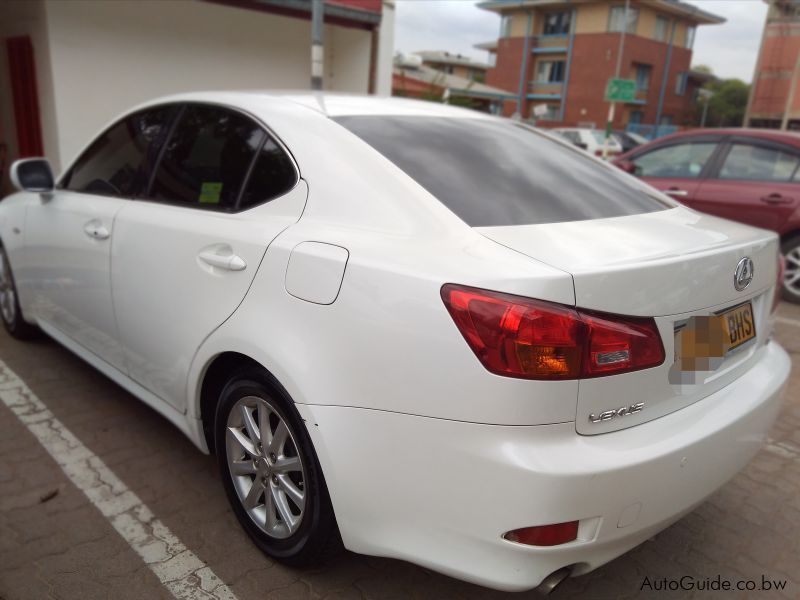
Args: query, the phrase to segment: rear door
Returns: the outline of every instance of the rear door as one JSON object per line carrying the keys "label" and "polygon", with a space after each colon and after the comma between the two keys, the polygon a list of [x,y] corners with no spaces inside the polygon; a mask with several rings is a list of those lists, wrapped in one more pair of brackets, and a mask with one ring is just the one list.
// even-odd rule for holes
{"label": "rear door", "polygon": [[800,162],[800,151],[790,146],[759,139],[735,136],[726,143],[712,175],[701,183],[691,205],[704,212],[778,232],[796,209],[800,198],[800,184],[798,180],[798,166]]}
{"label": "rear door", "polygon": [[305,204],[306,189],[288,152],[261,125],[248,116],[224,107],[193,104],[185,106],[164,149],[144,199],[128,203],[117,216],[112,265],[113,298],[120,336],[131,378],[180,410],[185,408],[187,374],[192,358],[203,340],[233,313],[246,294],[269,243],[285,228],[298,220]]}
{"label": "rear door", "polygon": [[629,160],[635,165],[635,174],[651,185],[681,202],[692,206],[699,185],[710,171],[720,147],[722,136],[699,136],[690,139],[678,138],[670,142],[659,145],[632,156]]}
{"label": "rear door", "polygon": [[29,206],[26,217],[26,249],[19,280],[31,289],[35,317],[44,325],[54,328],[91,352],[122,371],[126,370],[118,339],[112,304],[110,274],[111,252],[117,214],[144,186],[176,107],[166,106],[138,112],[117,123],[101,134],[77,160],[50,199],[35,199]]}

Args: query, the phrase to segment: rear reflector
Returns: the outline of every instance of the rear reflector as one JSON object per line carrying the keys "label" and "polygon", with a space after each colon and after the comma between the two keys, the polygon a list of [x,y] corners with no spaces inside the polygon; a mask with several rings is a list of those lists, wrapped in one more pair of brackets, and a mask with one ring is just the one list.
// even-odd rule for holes
{"label": "rear reflector", "polygon": [[562,380],[595,377],[649,368],[663,363],[665,356],[659,333],[652,318],[626,317],[578,310],[558,304],[448,283],[441,290],[442,298],[457,327],[482,364],[493,373],[517,378]]}
{"label": "rear reflector", "polygon": [[554,546],[566,543],[577,539],[578,526],[579,521],[572,521],[563,523],[531,527],[514,530],[506,533],[503,537],[510,541],[533,546]]}

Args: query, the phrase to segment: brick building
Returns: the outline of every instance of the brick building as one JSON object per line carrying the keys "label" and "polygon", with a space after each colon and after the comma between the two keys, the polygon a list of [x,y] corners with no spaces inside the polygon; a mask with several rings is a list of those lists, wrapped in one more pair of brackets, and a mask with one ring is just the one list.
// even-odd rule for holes
{"label": "brick building", "polygon": [[498,42],[475,46],[493,53],[494,68],[488,69],[486,84],[515,93],[517,99],[505,102],[504,115],[516,113],[529,118],[535,105],[546,104],[548,113],[539,119],[540,124],[604,127],[609,105],[604,99],[605,83],[614,76],[622,29],[626,30],[620,77],[637,81],[637,95],[634,101],[617,106],[613,127],[637,129],[646,133],[653,125],[676,126],[687,124],[693,119],[695,91],[706,76],[692,75],[691,68],[692,48],[698,25],[723,23],[724,19],[693,6],[676,0],[631,0],[625,21],[625,4],[619,0],[588,1],[528,0],[490,0],[478,4],[480,8],[498,13],[502,17]]}
{"label": "brick building", "polygon": [[795,92],[791,101],[787,102],[791,94],[793,74],[795,78],[800,78],[800,65],[797,60],[800,55],[800,3],[796,0],[766,0],[769,5],[745,120],[745,125],[755,127],[780,128],[786,111],[786,126],[791,129],[800,129],[800,87],[795,82]]}

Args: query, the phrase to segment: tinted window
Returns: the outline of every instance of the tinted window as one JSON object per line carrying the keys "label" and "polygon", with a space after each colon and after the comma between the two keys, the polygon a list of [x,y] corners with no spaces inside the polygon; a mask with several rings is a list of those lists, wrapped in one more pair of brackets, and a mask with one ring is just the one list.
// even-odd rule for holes
{"label": "tinted window", "polygon": [[292,161],[287,155],[272,139],[268,138],[260,151],[249,177],[240,201],[240,208],[246,208],[266,201],[282,195],[292,188],[297,183],[297,176]]}
{"label": "tinted window", "polygon": [[758,180],[762,181],[787,182],[796,174],[799,160],[796,154],[774,148],[736,143],[732,146],[719,172],[719,178],[724,179]]}
{"label": "tinted window", "polygon": [[266,136],[265,132],[253,121],[244,116],[222,108],[189,104],[183,111],[172,135],[166,145],[150,191],[150,197],[154,199],[200,206],[232,209],[235,205],[246,174],[256,151]]}
{"label": "tinted window", "polygon": [[618,169],[599,164],[579,151],[555,141],[524,126],[502,120],[418,117],[370,116],[352,116],[335,119],[341,124],[360,137],[402,169],[471,226],[513,225],[581,220],[635,214],[659,210],[667,206],[634,184]]}
{"label": "tinted window", "polygon": [[96,139],[74,164],[63,186],[69,190],[120,196],[133,196],[144,190],[175,111],[175,107],[162,107],[137,113],[113,126]]}
{"label": "tinted window", "polygon": [[636,169],[636,175],[646,177],[689,178],[698,178],[711,155],[716,147],[716,142],[698,142],[692,143],[675,144],[657,149],[638,156],[633,159]]}

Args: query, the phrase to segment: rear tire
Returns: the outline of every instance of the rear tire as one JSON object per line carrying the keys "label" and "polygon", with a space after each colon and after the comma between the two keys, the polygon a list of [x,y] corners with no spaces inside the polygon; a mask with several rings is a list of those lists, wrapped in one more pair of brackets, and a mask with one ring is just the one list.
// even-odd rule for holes
{"label": "rear tire", "polygon": [[274,559],[293,566],[302,566],[316,563],[325,555],[340,548],[341,542],[326,484],[308,433],[292,402],[285,393],[277,392],[267,374],[261,369],[249,368],[235,374],[222,390],[216,412],[214,432],[218,460],[226,493],[237,519],[259,549]]}
{"label": "rear tire", "polygon": [[784,280],[781,287],[781,297],[785,300],[793,303],[800,304],[800,235],[795,235],[782,242],[781,247],[781,251],[786,261],[786,265]]}
{"label": "rear tire", "polygon": [[11,336],[17,339],[26,340],[38,337],[40,333],[38,328],[28,323],[24,320],[20,306],[19,299],[9,260],[4,247],[0,243],[0,317],[5,328]]}

